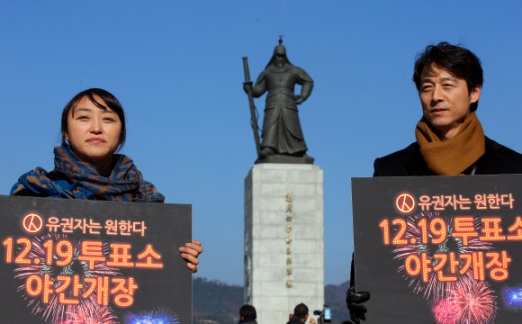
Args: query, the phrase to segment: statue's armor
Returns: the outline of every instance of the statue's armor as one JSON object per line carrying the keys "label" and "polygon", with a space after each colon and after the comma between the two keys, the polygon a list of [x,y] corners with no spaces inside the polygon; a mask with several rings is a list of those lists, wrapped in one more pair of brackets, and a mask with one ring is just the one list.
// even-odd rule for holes
{"label": "statue's armor", "polygon": [[257,80],[253,90],[254,97],[258,97],[267,91],[266,103],[262,133],[262,139],[261,148],[267,147],[271,148],[278,154],[291,154],[289,155],[303,154],[308,150],[306,145],[298,116],[298,111],[294,92],[295,84],[301,84],[301,95],[302,101],[306,100],[310,94],[313,87],[313,82],[309,75],[302,69],[288,63],[282,67],[278,67],[274,65],[269,65],[260,75]]}

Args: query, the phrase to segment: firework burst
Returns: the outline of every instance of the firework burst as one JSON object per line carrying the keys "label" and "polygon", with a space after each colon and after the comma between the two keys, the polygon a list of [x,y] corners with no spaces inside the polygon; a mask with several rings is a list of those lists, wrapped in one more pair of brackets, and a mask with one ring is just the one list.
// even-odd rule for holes
{"label": "firework burst", "polygon": [[[432,256],[436,253],[447,253],[454,252],[457,258],[461,254],[475,252],[486,251],[491,249],[491,243],[481,241],[475,237],[468,239],[468,244],[464,245],[461,238],[452,236],[454,229],[452,218],[442,216],[436,212],[422,212],[419,214],[408,216],[406,220],[406,230],[403,237],[410,243],[392,250],[395,254],[394,259],[399,260],[404,262],[398,267],[397,273],[403,273],[403,278],[408,281],[408,286],[413,287],[415,293],[423,293],[424,298],[428,299],[432,298],[437,301],[448,296],[448,292],[452,290],[456,282],[443,282],[439,281],[435,272],[431,272],[427,282],[423,282],[419,276],[413,278],[406,274],[405,270],[404,261],[409,255],[419,255],[424,252],[432,261],[432,266],[436,266],[437,262]],[[439,244],[432,244],[433,235],[429,232],[427,244],[422,243],[422,232],[417,223],[425,218],[428,222],[436,217],[443,219],[446,226],[447,235],[444,241]],[[458,278],[472,276],[469,271],[462,275],[458,275]],[[450,274],[449,267],[442,268],[445,274]],[[480,223],[476,220],[474,228],[479,229]]]}
{"label": "firework burst", "polygon": [[518,309],[522,308],[522,286],[518,286],[516,287],[509,287],[504,289],[503,292],[503,297],[505,305],[506,305],[510,308]]}
{"label": "firework burst", "polygon": [[87,305],[85,304],[80,307],[76,307],[73,312],[69,313],[70,319],[71,317],[70,323],[73,324],[119,324],[115,315],[114,315],[109,307],[97,305]]}
{"label": "firework burst", "polygon": [[127,317],[126,324],[178,324],[180,323],[177,317],[170,309],[166,308],[159,308],[153,311],[138,313],[140,314],[132,314]]}
{"label": "firework burst", "polygon": [[[119,275],[119,269],[106,266],[106,262],[99,262],[94,264],[94,269],[89,269],[88,263],[79,260],[81,241],[70,239],[65,234],[49,233],[48,234],[33,238],[31,243],[31,249],[27,256],[29,259],[33,260],[33,264],[20,266],[14,269],[16,274],[14,277],[24,281],[16,290],[22,293],[22,297],[27,300],[32,313],[36,315],[41,313],[41,318],[47,321],[50,318],[54,323],[61,322],[66,322],[70,320],[70,314],[74,313],[76,308],[85,307],[96,307],[96,296],[93,294],[87,299],[80,298],[80,305],[65,305],[60,303],[57,294],[51,294],[48,304],[44,304],[39,297],[29,297],[25,291],[25,281],[29,276],[34,275],[41,277],[47,274],[54,283],[54,288],[59,287],[60,283],[56,278],[60,275],[66,275],[68,276],[79,275],[81,280],[86,277],[113,276]],[[63,239],[67,239],[72,243],[73,249],[73,256],[71,262],[62,267],[55,264],[51,265],[46,265],[46,249],[43,244],[50,239],[55,243]],[[108,246],[104,246],[103,251],[106,257],[109,253]],[[72,291],[67,291],[67,297],[72,296]],[[54,260],[58,259],[58,255],[53,255]]]}
{"label": "firework burst", "polygon": [[449,299],[442,299],[434,306],[432,311],[435,318],[437,322],[437,324],[457,324],[457,319],[452,312],[452,305]]}
{"label": "firework burst", "polygon": [[476,281],[471,278],[464,277],[456,283],[454,288],[449,297],[438,302],[433,309],[433,313],[438,324],[455,324],[459,323],[472,324],[482,324],[493,323],[498,309],[496,298],[493,291],[485,281]]}

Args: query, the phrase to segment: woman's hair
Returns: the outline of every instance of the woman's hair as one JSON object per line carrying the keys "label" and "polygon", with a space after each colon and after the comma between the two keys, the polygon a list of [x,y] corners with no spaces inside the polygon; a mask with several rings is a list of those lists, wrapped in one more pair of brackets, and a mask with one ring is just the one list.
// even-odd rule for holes
{"label": "woman's hair", "polygon": [[[124,111],[122,106],[115,96],[106,90],[98,88],[92,88],[83,91],[74,96],[67,104],[64,108],[62,114],[61,124],[62,144],[66,144],[65,136],[68,131],[68,119],[69,111],[75,107],[82,98],[87,97],[95,105],[99,108],[105,110],[110,109],[118,115],[121,123],[121,127],[118,150],[119,150],[123,147],[126,137],[126,120]],[[103,103],[96,100],[95,96],[103,100],[106,106]]]}

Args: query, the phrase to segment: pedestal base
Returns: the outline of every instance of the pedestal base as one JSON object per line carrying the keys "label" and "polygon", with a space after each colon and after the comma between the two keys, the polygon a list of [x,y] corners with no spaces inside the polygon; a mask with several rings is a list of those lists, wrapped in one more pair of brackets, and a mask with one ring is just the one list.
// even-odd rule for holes
{"label": "pedestal base", "polygon": [[314,309],[322,309],[324,302],[324,236],[323,213],[323,172],[318,166],[307,164],[280,164],[265,163],[254,165],[245,181],[245,302],[257,308],[257,323],[286,323],[295,306],[300,303],[305,303],[310,311],[310,317]]}

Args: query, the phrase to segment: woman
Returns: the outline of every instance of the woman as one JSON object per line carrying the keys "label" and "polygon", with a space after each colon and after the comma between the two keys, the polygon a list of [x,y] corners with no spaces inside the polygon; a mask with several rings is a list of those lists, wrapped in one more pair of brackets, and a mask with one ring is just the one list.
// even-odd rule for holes
{"label": "woman", "polygon": [[[62,138],[62,145],[54,148],[55,160],[55,167],[53,171],[47,173],[41,166],[21,176],[11,191],[11,195],[19,195],[41,197],[95,200],[125,201],[140,202],[164,202],[164,197],[151,183],[144,180],[141,173],[127,156],[120,154],[115,154],[124,144],[126,136],[125,118],[124,111],[117,98],[107,91],[97,88],[93,88],[81,92],[71,99],[62,112],[61,128]],[[203,250],[200,242],[194,240],[179,248],[182,258],[187,261],[187,267],[193,272],[197,272],[198,256]]]}

